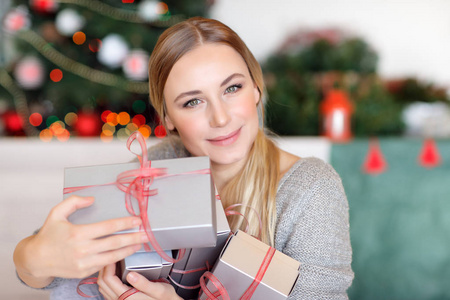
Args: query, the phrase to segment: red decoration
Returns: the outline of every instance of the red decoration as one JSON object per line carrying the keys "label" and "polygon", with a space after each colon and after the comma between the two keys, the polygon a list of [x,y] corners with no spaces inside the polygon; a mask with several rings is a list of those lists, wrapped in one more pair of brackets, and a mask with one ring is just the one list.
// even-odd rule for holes
{"label": "red decoration", "polygon": [[328,92],[320,107],[321,112],[323,116],[323,135],[335,142],[348,142],[352,138],[351,127],[351,123],[350,121],[353,110],[353,106],[346,92],[334,89]]}
{"label": "red decoration", "polygon": [[23,131],[24,121],[20,115],[16,112],[14,111],[8,111],[4,113],[2,117],[4,122],[5,130],[8,133],[12,135],[23,135]]}
{"label": "red decoration", "polygon": [[377,175],[382,173],[386,170],[387,166],[387,163],[382,152],[377,139],[374,139],[369,142],[369,149],[365,161],[363,165],[363,172],[367,173],[368,174]]}
{"label": "red decoration", "polygon": [[167,134],[165,127],[163,125],[159,125],[154,129],[154,133],[157,138],[164,138]]}
{"label": "red decoration", "polygon": [[30,25],[30,21],[27,10],[20,8],[16,8],[7,13],[3,21],[4,28],[9,32],[15,32],[23,29],[27,29]]}
{"label": "red decoration", "polygon": [[122,3],[134,3],[134,0],[122,0]]}
{"label": "red decoration", "polygon": [[57,10],[58,6],[58,2],[55,0],[30,0],[30,5],[36,12],[41,13],[47,14],[48,13],[53,13]]}
{"label": "red decoration", "polygon": [[94,113],[88,112],[82,112],[78,114],[78,118],[75,124],[75,129],[76,133],[80,136],[86,137],[93,136],[97,136],[100,134],[102,125],[100,116]]}
{"label": "red decoration", "polygon": [[424,167],[428,168],[432,168],[440,165],[441,163],[441,157],[438,150],[437,146],[434,140],[430,138],[426,139],[425,139],[424,143],[418,158],[419,164]]}

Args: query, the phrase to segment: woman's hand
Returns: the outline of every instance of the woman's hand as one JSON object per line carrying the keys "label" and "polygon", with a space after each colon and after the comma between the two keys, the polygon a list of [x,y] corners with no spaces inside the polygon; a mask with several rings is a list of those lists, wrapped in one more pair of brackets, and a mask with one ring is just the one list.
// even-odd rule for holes
{"label": "woman's hand", "polygon": [[28,284],[34,287],[42,287],[50,283],[54,277],[81,278],[88,276],[100,270],[106,265],[116,262],[130,255],[140,249],[142,243],[148,241],[145,233],[113,234],[118,231],[134,228],[141,224],[141,220],[136,217],[127,217],[109,220],[97,223],[84,225],[74,225],[67,220],[68,216],[77,210],[91,205],[95,200],[91,197],[83,197],[73,196],[64,200],[52,209],[38,234],[27,238],[20,242],[16,248],[14,259],[19,276]]}
{"label": "woman's hand", "polygon": [[[159,299],[168,300],[183,300],[176,294],[175,290],[171,284],[158,282],[152,282],[148,280],[143,276],[134,272],[130,272],[127,276],[127,280],[132,286],[141,291],[128,297],[127,300],[155,300]],[[106,300],[116,300],[125,292],[131,288],[127,285],[123,284],[121,280],[115,275],[116,264],[111,264],[100,270],[97,282],[99,286],[99,290]]]}

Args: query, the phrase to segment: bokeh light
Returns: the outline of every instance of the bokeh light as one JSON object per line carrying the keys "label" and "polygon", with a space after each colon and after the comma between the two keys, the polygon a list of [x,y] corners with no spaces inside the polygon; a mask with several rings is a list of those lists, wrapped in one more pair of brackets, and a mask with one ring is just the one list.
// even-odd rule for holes
{"label": "bokeh light", "polygon": [[167,4],[163,2],[159,2],[158,5],[158,14],[162,14],[162,15],[167,13],[169,9]]}
{"label": "bokeh light", "polygon": [[64,119],[65,123],[70,126],[74,126],[77,121],[78,117],[76,113],[72,112],[68,112],[70,113],[67,113]]}
{"label": "bokeh light", "polygon": [[67,129],[63,129],[61,133],[59,133],[56,137],[59,141],[64,142],[68,141],[70,137],[70,133]]}
{"label": "bokeh light", "polygon": [[129,134],[125,128],[122,128],[117,131],[117,138],[122,141],[123,141],[127,140],[130,134]]}
{"label": "bokeh light", "polygon": [[135,126],[137,125],[133,123],[129,123],[126,127],[127,133],[131,135],[134,132],[138,130],[138,126]]}
{"label": "bokeh light", "polygon": [[117,117],[117,120],[120,125],[125,125],[129,123],[130,121],[130,115],[126,112],[120,112]]}
{"label": "bokeh light", "polygon": [[139,114],[144,112],[146,108],[146,103],[144,101],[140,100],[133,101],[132,108],[134,112]]}
{"label": "bokeh light", "polygon": [[144,125],[139,128],[140,133],[146,138],[146,139],[150,137],[152,131],[150,126],[146,125]]}
{"label": "bokeh light", "polygon": [[109,123],[105,123],[102,127],[102,133],[107,136],[113,136],[113,134],[114,134],[116,130],[115,126],[114,126]]}
{"label": "bokeh light", "polygon": [[55,82],[58,82],[62,80],[63,76],[63,72],[59,69],[53,69],[50,73],[50,79]]}
{"label": "bokeh light", "polygon": [[58,136],[58,135],[62,134],[65,129],[65,124],[61,121],[55,121],[57,122],[52,123],[49,128],[52,133],[54,136]]}
{"label": "bokeh light", "polygon": [[103,131],[100,135],[101,140],[104,142],[111,142],[113,139],[113,135],[106,135]]}
{"label": "bokeh light", "polygon": [[49,142],[51,141],[53,136],[52,132],[48,129],[45,129],[41,131],[39,135],[40,140],[44,142]]}
{"label": "bokeh light", "polygon": [[163,125],[159,125],[155,128],[154,133],[157,138],[164,138],[167,134],[165,127]]}
{"label": "bokeh light", "polygon": [[42,124],[43,119],[41,114],[36,112],[37,113],[32,113],[29,118],[29,120],[30,124],[36,127]]}
{"label": "bokeh light", "polygon": [[105,123],[107,123],[107,116],[112,112],[109,110],[104,110],[106,111],[102,112],[101,117],[102,121]]}
{"label": "bokeh light", "polygon": [[74,43],[78,45],[82,45],[86,40],[86,36],[84,32],[79,31],[74,33],[72,38],[73,38]]}
{"label": "bokeh light", "polygon": [[102,43],[100,39],[94,39],[89,42],[89,47],[90,51],[94,52],[94,53],[99,51],[101,47]]}
{"label": "bokeh light", "polygon": [[146,122],[146,120],[144,116],[140,114],[136,115],[132,118],[132,123],[136,125],[138,127],[139,127],[145,124]]}
{"label": "bokeh light", "polygon": [[106,118],[107,123],[109,123],[114,126],[118,125],[118,121],[117,118],[118,120],[117,116],[118,117],[117,113],[112,112],[108,114]]}
{"label": "bokeh light", "polygon": [[52,123],[57,122],[55,121],[59,121],[59,118],[53,115],[51,116],[49,116],[46,121],[47,128],[48,127],[50,127]]}

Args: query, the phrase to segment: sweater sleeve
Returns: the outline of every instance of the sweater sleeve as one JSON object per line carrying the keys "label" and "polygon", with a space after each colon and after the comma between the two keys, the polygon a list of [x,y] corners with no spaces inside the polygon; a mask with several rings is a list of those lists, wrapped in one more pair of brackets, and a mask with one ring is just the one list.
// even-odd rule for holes
{"label": "sweater sleeve", "polygon": [[298,279],[289,299],[348,299],[346,291],[351,285],[354,275],[351,268],[352,252],[349,233],[349,225],[348,202],[340,178],[331,166],[316,158],[307,158],[296,164],[298,166],[286,174],[281,181],[277,195],[277,224],[275,240],[275,245],[277,249],[297,260],[301,263]]}

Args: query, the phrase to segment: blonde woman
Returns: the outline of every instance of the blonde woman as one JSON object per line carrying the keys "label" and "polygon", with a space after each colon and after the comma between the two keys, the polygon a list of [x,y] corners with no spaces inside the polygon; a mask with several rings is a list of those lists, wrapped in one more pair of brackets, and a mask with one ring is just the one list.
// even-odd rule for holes
{"label": "blonde woman", "polygon": [[[151,149],[150,159],[160,159],[187,156],[209,156],[213,178],[224,207],[240,202],[250,221],[250,234],[258,235],[259,223],[254,214],[248,213],[247,207],[253,208],[261,217],[263,226],[261,240],[302,263],[300,275],[290,299],[348,299],[346,291],[353,279],[351,264],[352,253],[349,235],[348,204],[340,179],[331,166],[316,158],[300,158],[282,150],[265,134],[263,126],[263,102],[264,83],[260,66],[239,36],[227,26],[213,19],[193,18],[168,28],[160,37],[150,58],[149,69],[150,100],[170,134],[163,142]],[[65,220],[76,209],[89,205],[94,200],[74,197],[55,207],[39,233],[22,241],[17,247],[15,259],[19,277],[30,286],[52,288],[55,299],[78,299],[74,290],[79,280],[62,278],[81,278],[100,270],[98,281],[99,290],[105,299],[116,299],[129,289],[115,274],[115,262],[135,251],[137,244],[146,239],[138,234],[130,234],[120,240],[116,237],[97,239],[107,233],[134,226],[135,219],[128,218],[91,225],[86,225],[79,230]],[[169,284],[150,282],[138,274],[131,272],[127,279],[139,292],[127,298],[131,300],[158,299],[180,299]],[[61,249],[69,245],[64,257],[76,262],[62,262],[62,255],[53,252],[55,258],[42,253],[51,245]],[[239,219],[233,219],[230,225],[235,230],[242,225]],[[31,259],[43,259],[42,263],[31,263]],[[45,266],[52,265],[51,271],[42,271]],[[30,254],[37,249],[40,254]],[[95,257],[102,259],[94,262]]]}

